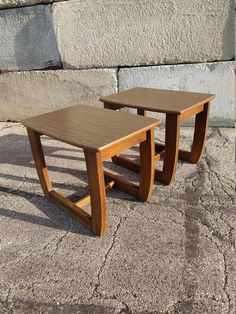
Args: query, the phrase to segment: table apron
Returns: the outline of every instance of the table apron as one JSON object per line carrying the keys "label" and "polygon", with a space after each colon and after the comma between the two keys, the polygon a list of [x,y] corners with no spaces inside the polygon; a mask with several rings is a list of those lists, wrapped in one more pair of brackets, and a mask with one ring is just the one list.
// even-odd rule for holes
{"label": "table apron", "polygon": [[104,103],[104,108],[107,109],[117,110],[122,108],[126,106],[122,105],[121,105],[113,103]]}
{"label": "table apron", "polygon": [[107,148],[101,150],[101,156],[102,160],[104,160],[109,159],[109,158],[121,153],[134,146],[146,140],[147,136],[147,131],[144,131],[127,139],[128,138],[124,139],[123,140],[113,144]]}
{"label": "table apron", "polygon": [[[187,111],[182,114],[180,114],[180,121],[182,121],[186,120],[192,116],[194,116],[203,111],[204,109],[204,104],[201,104],[193,108],[188,109]],[[132,107],[124,105],[121,105],[113,103],[104,103],[104,108],[108,109],[117,110],[122,108],[126,108],[137,109],[138,112],[139,110],[144,112],[143,116],[144,114],[145,116],[145,112],[151,111],[149,112],[159,112],[161,111],[156,111],[145,109],[140,109],[137,107]],[[166,112],[166,114],[170,114],[168,113]]]}
{"label": "table apron", "polygon": [[204,104],[200,104],[202,105],[198,105],[197,107],[190,109],[182,114],[180,116],[180,121],[183,121],[191,117],[191,116],[195,116],[196,115],[204,110]]}

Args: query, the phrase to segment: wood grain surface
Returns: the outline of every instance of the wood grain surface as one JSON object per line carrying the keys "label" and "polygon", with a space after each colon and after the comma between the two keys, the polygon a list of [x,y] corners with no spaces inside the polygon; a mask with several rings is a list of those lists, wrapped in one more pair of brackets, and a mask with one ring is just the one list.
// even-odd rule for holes
{"label": "wood grain surface", "polygon": [[30,118],[23,120],[22,124],[35,131],[61,141],[84,149],[95,151],[101,151],[130,138],[160,124],[158,120],[150,118],[134,115],[124,112],[116,112],[111,110],[95,107],[83,105],[77,105]]}
{"label": "wood grain surface", "polygon": [[216,97],[211,94],[188,92],[181,91],[167,90],[148,88],[140,88],[134,88],[104,97],[101,97],[100,100],[106,104],[122,105],[128,107],[135,108],[139,110],[144,110],[156,112],[175,114],[182,114],[190,109],[192,109],[196,106],[209,102]]}

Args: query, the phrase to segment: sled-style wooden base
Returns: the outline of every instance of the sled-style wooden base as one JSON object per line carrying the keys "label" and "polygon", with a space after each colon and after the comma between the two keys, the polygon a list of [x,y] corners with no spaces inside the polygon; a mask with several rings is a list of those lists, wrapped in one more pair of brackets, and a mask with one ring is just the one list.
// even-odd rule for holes
{"label": "sled-style wooden base", "polygon": [[[170,184],[174,178],[178,158],[193,163],[198,163],[201,158],[204,148],[207,131],[209,111],[210,101],[214,99],[214,95],[197,93],[176,91],[147,88],[135,88],[124,91],[108,96],[99,99],[104,103],[104,108],[116,110],[125,107],[136,108],[138,115],[147,116],[148,111],[166,113],[165,138],[165,144],[155,143],[156,159],[163,159],[163,171],[155,170],[155,180],[159,181],[166,185]],[[190,151],[179,150],[179,131],[181,122],[188,119],[195,115],[195,126],[193,143]],[[120,156],[117,156],[112,159],[114,163],[124,167],[135,171],[139,171],[139,162],[128,159]]]}
{"label": "sled-style wooden base", "polygon": [[[154,127],[160,124],[157,120],[148,118],[135,116],[131,117],[129,113],[121,113],[99,108],[88,106],[75,106],[67,108],[24,120],[23,123],[27,128],[28,135],[35,164],[41,185],[46,198],[51,201],[71,214],[82,224],[91,230],[96,236],[101,236],[105,233],[106,225],[106,190],[110,189],[114,186],[134,196],[139,200],[144,202],[150,199],[153,190],[154,174]],[[88,181],[90,194],[75,202],[73,202],[60,194],[53,189],[49,176],[40,139],[40,135],[46,135],[66,143],[82,148],[84,152],[87,170]],[[139,163],[140,179],[139,185],[134,184],[111,172],[103,170],[103,161],[118,154],[123,152],[136,144],[140,144],[140,159]],[[81,208],[91,203],[91,215]]]}

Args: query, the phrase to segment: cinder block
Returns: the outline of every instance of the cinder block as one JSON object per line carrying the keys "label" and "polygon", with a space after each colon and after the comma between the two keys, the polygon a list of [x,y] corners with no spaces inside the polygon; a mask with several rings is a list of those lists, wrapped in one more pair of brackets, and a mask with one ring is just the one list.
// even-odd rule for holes
{"label": "cinder block", "polygon": [[[135,87],[150,87],[164,89],[189,91],[216,94],[216,98],[212,103],[210,115],[210,126],[234,126],[235,108],[235,78],[234,69],[236,69],[236,62],[221,62],[219,63],[192,64],[180,65],[170,65],[164,66],[144,67],[126,68],[120,69],[118,77],[119,85],[119,90],[124,90]],[[153,113],[151,116],[157,117],[159,116]]]}
{"label": "cinder block", "polygon": [[60,58],[56,42],[55,34],[54,33],[52,20],[51,5],[40,5],[38,6],[34,6],[14,9],[0,10],[0,70],[25,70],[38,69],[57,66],[61,66]]}
{"label": "cinder block", "polygon": [[231,60],[234,56],[234,4],[232,0],[203,1],[189,0],[174,0],[170,1],[156,0],[141,1],[133,0],[95,0],[77,1],[73,0],[68,2],[53,3],[53,18],[59,49],[64,67],[69,68],[128,66],[187,63],[223,60]]}
{"label": "cinder block", "polygon": [[97,69],[95,70],[80,70],[76,71],[70,70],[44,71],[33,71],[11,72],[0,74],[0,88],[1,92],[0,103],[0,120],[4,121],[8,120],[17,121],[32,116],[72,105],[81,104],[89,104],[97,106],[102,106],[98,99],[102,95],[106,95],[117,92],[117,82],[116,69]]}

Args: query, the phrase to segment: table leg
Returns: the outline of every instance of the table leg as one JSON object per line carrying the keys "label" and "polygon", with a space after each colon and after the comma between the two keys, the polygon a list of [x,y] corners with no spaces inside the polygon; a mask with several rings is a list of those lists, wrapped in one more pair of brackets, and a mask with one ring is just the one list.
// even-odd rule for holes
{"label": "table leg", "polygon": [[137,113],[138,115],[147,116],[147,111],[142,109],[137,109]]}
{"label": "table leg", "polygon": [[154,153],[155,149],[154,142],[154,129],[152,129],[147,132],[147,137],[146,141],[140,143],[140,180],[138,194],[138,199],[141,201],[145,202],[149,200],[152,194],[154,181]]}
{"label": "table leg", "polygon": [[51,192],[52,188],[51,182],[49,178],[48,171],[45,161],[44,155],[41,143],[40,136],[38,133],[27,127],[27,131],[30,144],[33,157],[38,175],[43,191],[46,197],[49,198],[50,190]]}
{"label": "table leg", "polygon": [[193,142],[189,159],[189,162],[193,163],[197,163],[200,161],[204,148],[206,137],[208,125],[209,107],[210,107],[208,102],[204,106],[204,110],[196,115],[195,126]]}
{"label": "table leg", "polygon": [[178,158],[179,144],[179,134],[180,120],[180,116],[178,115],[167,114],[166,116],[165,137],[165,150],[163,170],[161,170],[163,171],[155,170],[155,178],[156,180],[161,182],[166,185],[169,185],[173,179],[175,175],[177,162]]}
{"label": "table leg", "polygon": [[94,152],[84,151],[86,162],[89,187],[91,200],[92,224],[92,230],[96,235],[101,236],[105,233],[106,225],[106,199],[105,188],[104,177],[103,166],[101,156],[99,152]]}
{"label": "table leg", "polygon": [[[155,180],[161,182],[166,185],[169,185],[173,179],[176,171],[176,167],[178,158],[179,139],[180,115],[175,115],[167,114],[166,117],[166,124],[165,133],[166,131],[165,140],[165,145],[163,145],[165,152],[164,155],[164,160],[163,171],[155,170]],[[112,159],[113,163],[119,165],[123,167],[137,172],[140,170],[140,166],[139,162],[123,157],[115,156]],[[156,148],[158,148],[159,144],[156,144]],[[154,144],[154,137],[153,142]]]}

